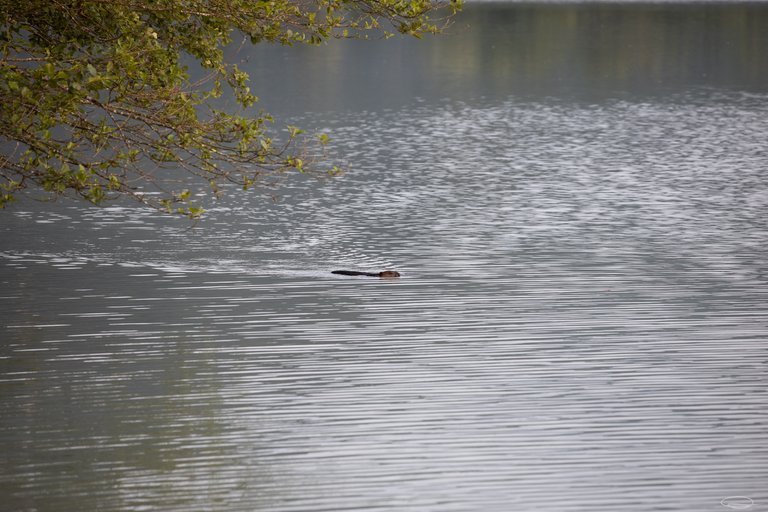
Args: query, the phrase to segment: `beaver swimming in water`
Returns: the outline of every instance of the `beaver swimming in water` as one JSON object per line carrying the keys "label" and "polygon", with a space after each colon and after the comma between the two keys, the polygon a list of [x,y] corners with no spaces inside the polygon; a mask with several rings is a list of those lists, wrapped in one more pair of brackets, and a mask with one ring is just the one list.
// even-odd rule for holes
{"label": "beaver swimming in water", "polygon": [[400,276],[399,272],[389,270],[376,273],[354,271],[344,270],[335,270],[330,273],[335,274],[349,276],[363,276],[385,278],[399,278]]}

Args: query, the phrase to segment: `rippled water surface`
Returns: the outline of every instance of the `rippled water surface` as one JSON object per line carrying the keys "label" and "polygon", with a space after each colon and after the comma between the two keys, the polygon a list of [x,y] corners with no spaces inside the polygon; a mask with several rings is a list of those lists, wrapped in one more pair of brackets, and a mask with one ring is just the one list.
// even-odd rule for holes
{"label": "rippled water surface", "polygon": [[[306,126],[328,129],[354,169],[344,177],[322,184],[306,179],[291,180],[272,202],[264,194],[230,195],[195,226],[123,205],[97,209],[71,203],[23,203],[0,213],[0,485],[2,510],[451,511],[705,511],[751,502],[762,511],[768,499],[768,371],[768,215],[768,92],[745,78],[743,87],[666,82],[644,94],[613,81],[618,93],[592,98],[518,90],[442,97],[372,100],[370,110],[350,105],[323,112],[294,112]],[[391,281],[330,275],[332,269],[399,270],[404,277]],[[553,23],[563,6],[542,8],[540,23]],[[482,11],[470,19],[483,24],[497,18]]]}

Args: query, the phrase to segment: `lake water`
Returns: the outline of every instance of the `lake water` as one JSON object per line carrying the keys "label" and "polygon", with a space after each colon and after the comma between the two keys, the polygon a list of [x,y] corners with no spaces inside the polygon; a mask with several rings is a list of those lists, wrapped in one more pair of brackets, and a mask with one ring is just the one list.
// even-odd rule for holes
{"label": "lake water", "polygon": [[[765,510],[768,499],[768,173],[768,4],[483,4],[469,7],[446,37],[416,41],[338,43],[321,48],[255,48],[234,54],[251,72],[266,109],[308,128],[330,130],[338,155],[351,165],[348,175],[326,182],[292,178],[279,191],[229,195],[195,226],[125,205],[91,208],[65,201],[52,204],[23,202],[0,213],[0,511],[132,510],[197,511],[646,511]],[[400,280],[346,278],[329,274],[332,269],[400,270]]]}

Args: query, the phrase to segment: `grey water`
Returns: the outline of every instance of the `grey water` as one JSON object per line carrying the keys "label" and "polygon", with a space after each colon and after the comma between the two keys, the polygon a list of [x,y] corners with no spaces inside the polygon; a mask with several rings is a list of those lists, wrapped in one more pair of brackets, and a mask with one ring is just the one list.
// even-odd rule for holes
{"label": "grey water", "polygon": [[[296,125],[331,133],[335,154],[350,166],[347,175],[324,182],[294,176],[281,189],[228,194],[198,223],[164,217],[124,203],[96,209],[74,202],[21,202],[0,214],[0,511],[116,510],[215,511],[692,511],[765,508],[768,501],[768,214],[768,4],[496,4],[470,5],[445,36],[417,41],[336,42],[320,48],[241,48],[230,55],[251,73],[264,107]],[[350,278],[329,274],[333,269],[400,270],[400,280]]]}

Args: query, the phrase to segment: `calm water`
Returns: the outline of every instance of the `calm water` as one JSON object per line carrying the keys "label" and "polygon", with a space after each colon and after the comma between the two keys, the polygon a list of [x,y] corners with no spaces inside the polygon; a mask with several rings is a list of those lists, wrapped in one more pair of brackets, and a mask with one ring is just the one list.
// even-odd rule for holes
{"label": "calm water", "polygon": [[[768,260],[768,51],[768,5],[603,5],[492,5],[470,8],[446,39],[346,45],[315,49],[241,51],[236,57],[253,64],[265,106],[310,128],[328,129],[353,172],[322,185],[310,180],[289,181],[274,202],[263,193],[230,195],[196,226],[121,205],[96,210],[72,203],[20,203],[0,216],[0,511],[121,510],[214,511],[692,511],[723,510],[726,496],[746,496],[762,511],[768,502]],[[404,278],[389,282],[329,275],[332,268],[399,269]]]}

